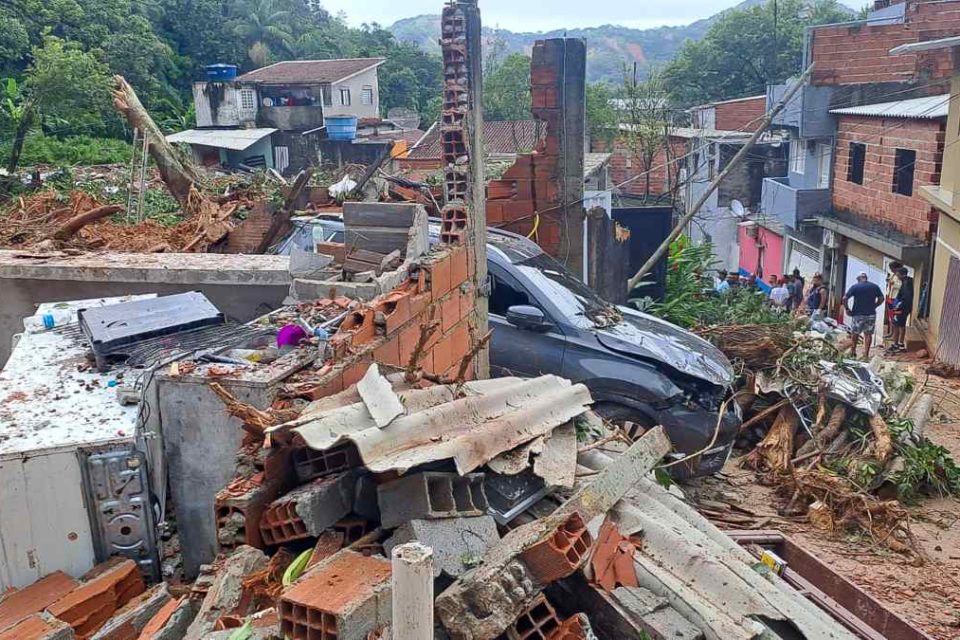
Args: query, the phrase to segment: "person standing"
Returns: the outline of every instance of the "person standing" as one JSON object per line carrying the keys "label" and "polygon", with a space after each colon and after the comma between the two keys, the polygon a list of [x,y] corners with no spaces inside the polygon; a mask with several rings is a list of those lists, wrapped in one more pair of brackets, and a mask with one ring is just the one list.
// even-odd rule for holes
{"label": "person standing", "polygon": [[[876,309],[885,302],[884,292],[874,283],[870,282],[866,272],[860,272],[856,278],[857,282],[848,289],[841,301],[844,309],[850,317],[849,325],[851,329],[852,337],[851,355],[855,357],[860,335],[865,337],[864,359],[869,359],[876,322]],[[852,310],[848,305],[849,300],[853,301]]]}
{"label": "person standing", "polygon": [[886,300],[887,304],[886,317],[886,323],[888,326],[886,337],[892,337],[894,330],[893,317],[894,319],[893,305],[899,291],[901,282],[898,273],[903,264],[897,261],[893,261],[889,266],[890,270],[886,278]]}
{"label": "person standing", "polygon": [[896,296],[892,304],[892,329],[893,343],[887,351],[889,353],[901,352],[906,350],[905,340],[906,324],[913,310],[914,302],[914,282],[906,267],[901,266],[896,273],[899,283]]}
{"label": "person standing", "polygon": [[[821,318],[826,315],[826,311],[828,299],[828,292],[827,288],[823,283],[821,274],[814,274],[810,291],[807,296],[807,309],[812,318],[818,314]],[[797,283],[796,287],[802,287],[802,279],[795,275],[793,280]]]}
{"label": "person standing", "polygon": [[791,295],[790,303],[789,305],[791,310],[799,310],[803,303],[804,299],[804,288],[802,278],[791,274],[788,281],[787,287]]}
{"label": "person standing", "polygon": [[777,309],[787,309],[789,300],[791,296],[784,279],[777,280],[775,276],[771,276],[771,284],[772,288],[769,296],[772,306]]}

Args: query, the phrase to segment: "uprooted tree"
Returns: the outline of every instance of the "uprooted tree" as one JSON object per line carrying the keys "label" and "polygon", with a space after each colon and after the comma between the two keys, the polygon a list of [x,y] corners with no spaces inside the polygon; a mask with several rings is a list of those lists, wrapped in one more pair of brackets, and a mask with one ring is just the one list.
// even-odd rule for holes
{"label": "uprooted tree", "polygon": [[195,167],[180,154],[166,139],[150,115],[143,106],[134,90],[122,76],[116,75],[114,79],[113,103],[118,112],[126,119],[130,126],[143,132],[151,156],[158,168],[161,178],[184,212],[184,216],[196,225],[196,235],[183,249],[187,251],[202,251],[225,237],[235,227],[231,219],[238,206],[237,202],[223,204],[204,195],[198,187],[202,182]]}

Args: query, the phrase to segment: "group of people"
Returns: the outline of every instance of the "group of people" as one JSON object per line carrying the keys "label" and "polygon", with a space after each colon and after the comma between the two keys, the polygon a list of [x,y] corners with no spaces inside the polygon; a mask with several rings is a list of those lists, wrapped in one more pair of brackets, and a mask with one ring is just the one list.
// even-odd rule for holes
{"label": "group of people", "polygon": [[[888,355],[906,350],[905,339],[907,321],[913,310],[914,302],[914,284],[907,268],[899,262],[892,262],[886,281],[886,292],[870,280],[866,272],[859,273],[854,284],[846,291],[841,301],[853,339],[850,352],[855,358],[861,334],[864,339],[864,358],[869,358],[876,326],[876,312],[881,305],[885,305],[887,323],[890,329],[891,344],[887,350]],[[770,290],[767,295],[770,305],[788,314],[803,310],[815,319],[826,317],[829,294],[821,273],[813,274],[809,288],[798,268],[791,273],[782,277],[770,275],[768,281]],[[742,278],[735,272],[719,271],[720,281],[715,290],[721,294],[740,288],[760,292],[755,275],[748,275]]]}

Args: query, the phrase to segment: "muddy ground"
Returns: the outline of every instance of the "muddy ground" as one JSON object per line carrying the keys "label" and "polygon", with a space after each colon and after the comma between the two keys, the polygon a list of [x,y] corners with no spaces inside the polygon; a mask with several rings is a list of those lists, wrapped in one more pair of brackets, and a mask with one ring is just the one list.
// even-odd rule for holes
{"label": "muddy ground", "polygon": [[[740,469],[735,460],[731,460],[720,474],[684,487],[685,492],[699,502],[700,510],[721,528],[779,530],[793,539],[886,606],[937,640],[960,640],[960,501],[953,499],[927,499],[910,508],[911,528],[918,553],[907,556],[876,547],[872,540],[864,537],[826,534],[810,525],[805,518],[781,518],[777,510],[785,503],[774,487],[759,485],[753,471]],[[926,375],[922,366],[918,370],[917,382],[924,385],[937,401],[935,411],[926,433],[935,442],[949,449],[956,460],[960,461],[960,380],[946,380]],[[722,510],[721,502],[733,506]]]}

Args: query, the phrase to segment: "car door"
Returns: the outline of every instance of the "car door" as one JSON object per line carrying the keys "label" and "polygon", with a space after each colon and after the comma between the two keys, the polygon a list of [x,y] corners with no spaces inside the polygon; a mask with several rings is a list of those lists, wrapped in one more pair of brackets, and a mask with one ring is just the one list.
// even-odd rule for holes
{"label": "car door", "polygon": [[[535,292],[529,291],[516,276],[490,260],[488,264],[491,289],[489,300],[489,322],[493,331],[490,356],[492,376],[518,376],[531,377],[549,373],[557,375],[561,374],[565,344],[565,338],[561,329],[550,316]],[[543,330],[521,329],[508,322],[506,316],[508,308],[516,305],[530,305],[539,308],[551,322],[550,328]]]}

